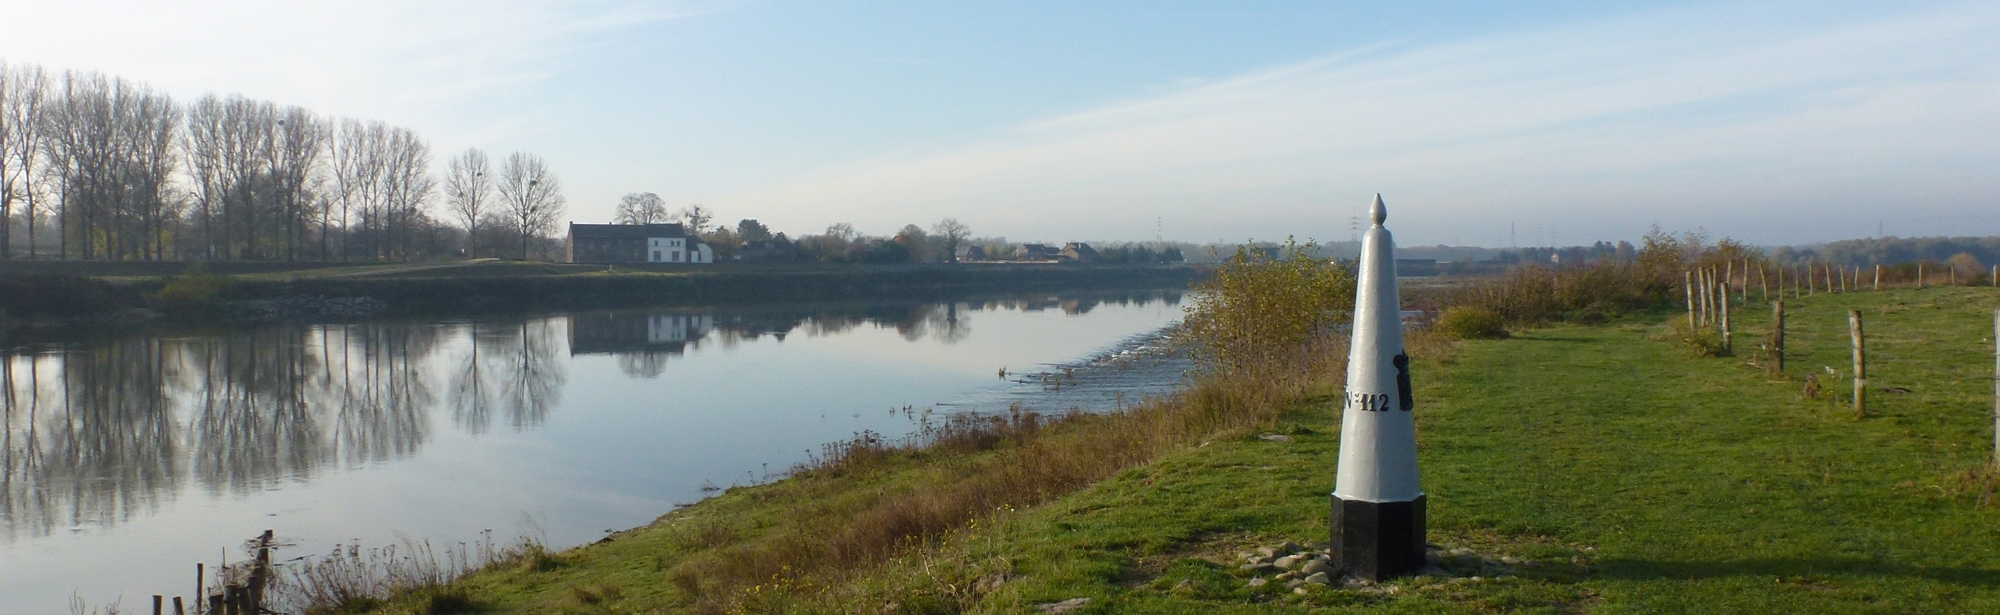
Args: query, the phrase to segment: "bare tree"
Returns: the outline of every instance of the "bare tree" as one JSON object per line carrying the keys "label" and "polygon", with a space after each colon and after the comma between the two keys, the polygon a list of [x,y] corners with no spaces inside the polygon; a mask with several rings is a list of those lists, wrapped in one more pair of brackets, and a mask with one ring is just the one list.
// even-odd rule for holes
{"label": "bare tree", "polygon": [[445,185],[445,191],[451,212],[466,224],[468,258],[477,258],[476,249],[478,224],[485,211],[486,201],[492,192],[494,179],[490,174],[490,163],[485,153],[475,148],[469,148],[449,161]]}
{"label": "bare tree", "polygon": [[14,150],[17,140],[15,133],[19,130],[13,109],[21,104],[15,100],[20,95],[17,90],[16,68],[0,62],[0,259],[10,259],[12,255],[11,239],[12,235],[11,221],[13,216],[13,206],[21,187],[28,183],[22,176],[22,169]]}
{"label": "bare tree", "polygon": [[565,202],[561,192],[560,179],[549,170],[545,161],[540,156],[516,151],[509,156],[503,168],[499,191],[507,207],[509,217],[520,237],[522,260],[527,259],[530,240],[551,229],[564,209]]}
{"label": "bare tree", "polygon": [[[43,68],[32,65],[0,66],[0,112],[0,192],[0,217],[11,211],[12,203],[17,199],[23,202],[29,258],[37,256],[36,228],[42,215],[40,198],[43,176],[36,166],[41,160],[46,137],[42,117],[48,95],[49,77]],[[11,254],[11,229],[8,222],[0,222],[0,238],[0,254]]]}
{"label": "bare tree", "polygon": [[270,180],[274,219],[280,223],[277,228],[281,249],[286,260],[297,260],[305,250],[311,223],[317,216],[314,207],[321,203],[315,196],[322,162],[331,130],[329,123],[310,111],[299,107],[288,107],[278,114],[266,165]]}
{"label": "bare tree", "polygon": [[616,213],[613,220],[613,224],[655,224],[670,222],[673,216],[668,211],[663,199],[653,192],[630,193],[622,197],[616,209]]}
{"label": "bare tree", "polygon": [[385,161],[381,178],[386,219],[385,228],[392,234],[398,258],[409,259],[413,231],[430,223],[427,209],[437,181],[429,174],[432,161],[428,144],[412,131],[404,128],[394,128],[389,130],[383,149]]}
{"label": "bare tree", "polygon": [[697,236],[705,232],[709,224],[714,218],[714,212],[701,204],[697,203],[689,205],[681,211],[681,216],[688,227],[689,234]]}
{"label": "bare tree", "polygon": [[946,262],[957,262],[957,255],[958,247],[969,237],[971,232],[968,226],[953,218],[945,218],[932,227],[932,235],[939,243],[944,253]]}

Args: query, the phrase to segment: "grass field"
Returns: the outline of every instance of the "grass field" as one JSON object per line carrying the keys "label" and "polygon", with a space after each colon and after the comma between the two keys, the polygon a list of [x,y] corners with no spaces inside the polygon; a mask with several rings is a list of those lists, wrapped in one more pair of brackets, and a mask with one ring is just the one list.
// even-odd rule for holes
{"label": "grass field", "polygon": [[[1036,604],[1088,596],[1083,613],[1727,613],[2000,613],[2000,505],[1981,502],[1991,490],[1993,315],[2000,293],[1979,287],[1828,295],[1788,301],[1792,369],[1778,378],[1751,364],[1769,321],[1768,304],[1738,313],[1737,357],[1699,357],[1668,333],[1673,314],[1656,313],[1598,326],[1558,326],[1516,333],[1511,339],[1461,342],[1445,356],[1419,357],[1417,376],[1420,444],[1433,543],[1483,555],[1445,562],[1451,574],[1358,589],[1312,588],[1301,596],[1274,584],[1251,590],[1232,554],[1278,541],[1323,542],[1340,421],[1333,383],[1257,427],[1224,430],[1095,484],[1035,506],[998,509],[884,564],[784,578],[750,588],[735,605],[750,612],[1033,612]],[[463,581],[446,601],[408,597],[388,610],[470,606],[476,612],[683,612],[707,605],[674,581],[677,566],[785,531],[784,518],[804,507],[833,509],[926,482],[976,473],[978,460],[905,455],[829,481],[789,481],[732,491],[601,544],[507,566]],[[1871,412],[1858,418],[1843,399],[1802,397],[1801,375],[1847,369],[1846,309],[1863,309],[1870,337]],[[1257,437],[1272,432],[1290,435],[1288,442]],[[1844,379],[1825,388],[1845,396]]]}

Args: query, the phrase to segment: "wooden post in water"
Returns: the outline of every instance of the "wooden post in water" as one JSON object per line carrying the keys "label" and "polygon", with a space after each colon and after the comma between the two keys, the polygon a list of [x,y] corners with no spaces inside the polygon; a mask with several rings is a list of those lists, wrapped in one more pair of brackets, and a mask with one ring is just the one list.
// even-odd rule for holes
{"label": "wooden post in water", "polygon": [[196,607],[199,609],[202,605],[203,596],[205,596],[205,564],[197,562],[197,577],[196,592],[193,594],[197,603]]}
{"label": "wooden post in water", "polygon": [[1732,334],[1729,310],[1729,294],[1727,284],[1718,286],[1721,291],[1720,298],[1719,322],[1721,331],[1722,349],[1722,356],[1733,356]]}
{"label": "wooden post in water", "polygon": [[[1772,354],[1774,371],[1777,375],[1782,376],[1785,362],[1785,331],[1784,310],[1782,301],[1772,302],[1773,310],[1773,343]],[[2000,425],[2000,418],[1996,418],[1996,425]]]}
{"label": "wooden post in water", "polygon": [[1852,346],[1853,380],[1853,405],[1858,417],[1866,416],[1865,403],[1866,380],[1864,338],[1862,315],[1859,310],[1850,310],[1850,334]]}
{"label": "wooden post in water", "polygon": [[152,595],[153,608],[152,610],[154,615],[164,615],[164,599],[162,595]]}
{"label": "wooden post in water", "polygon": [[173,598],[174,611],[174,615],[186,615],[183,599],[180,595]]}

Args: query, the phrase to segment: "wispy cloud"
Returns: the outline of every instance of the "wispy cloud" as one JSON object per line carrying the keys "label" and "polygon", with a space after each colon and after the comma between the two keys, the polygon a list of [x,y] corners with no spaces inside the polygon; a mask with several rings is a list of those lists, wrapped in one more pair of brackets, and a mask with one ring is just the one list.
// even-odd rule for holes
{"label": "wispy cloud", "polygon": [[146,81],[185,95],[210,91],[244,94],[333,113],[442,124],[491,126],[493,119],[456,123],[448,118],[478,114],[482,101],[543,82],[564,69],[565,63],[597,46],[614,44],[636,27],[707,9],[702,3],[631,0],[363,0],[292,2],[225,0],[189,2],[119,2],[110,0],[2,1],[6,35],[0,42],[0,57],[64,68],[95,70]]}
{"label": "wispy cloud", "polygon": [[[1861,234],[1861,220],[1871,232],[1882,205],[1917,210],[1936,219],[1962,218],[2000,197],[2000,182],[1992,172],[2000,150],[2000,6],[1969,2],[1841,23],[1814,23],[1796,9],[1718,7],[1683,9],[1451,42],[1402,41],[1240,76],[1147,99],[1107,105],[1018,127],[982,142],[858,163],[729,199],[732,205],[775,207],[808,202],[830,211],[868,212],[852,221],[878,227],[954,214],[996,233],[1043,227],[1058,219],[1077,236],[1120,237],[1150,235],[1154,214],[1167,217],[1171,234],[1200,239],[1287,234],[1345,235],[1346,220],[1377,190],[1391,195],[1405,231],[1423,240],[1495,243],[1510,221],[1564,226],[1566,235],[1628,236],[1650,222],[1724,230],[1771,241],[1814,239],[1801,233]],[[1809,230],[1791,221],[1817,215]]]}

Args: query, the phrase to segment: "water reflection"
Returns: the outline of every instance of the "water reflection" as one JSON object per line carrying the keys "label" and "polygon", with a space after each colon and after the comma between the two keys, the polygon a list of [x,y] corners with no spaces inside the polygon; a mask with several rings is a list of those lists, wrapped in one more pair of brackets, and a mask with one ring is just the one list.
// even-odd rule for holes
{"label": "water reflection", "polygon": [[569,357],[607,354],[630,377],[652,379],[667,373],[675,359],[713,344],[726,349],[753,339],[836,335],[860,327],[892,328],[903,340],[954,344],[970,337],[978,312],[1000,310],[1086,312],[1103,303],[1146,305],[1156,301],[1179,302],[1176,291],[1127,294],[936,303],[710,311],[625,310],[445,323],[377,323],[280,326],[196,333],[135,335],[108,341],[0,350],[0,524],[9,543],[81,526],[112,526],[155,511],[189,488],[215,496],[241,496],[346,468],[391,462],[418,454],[439,427],[431,412],[449,413],[449,426],[477,436],[500,424],[515,431],[543,426],[569,384]]}

